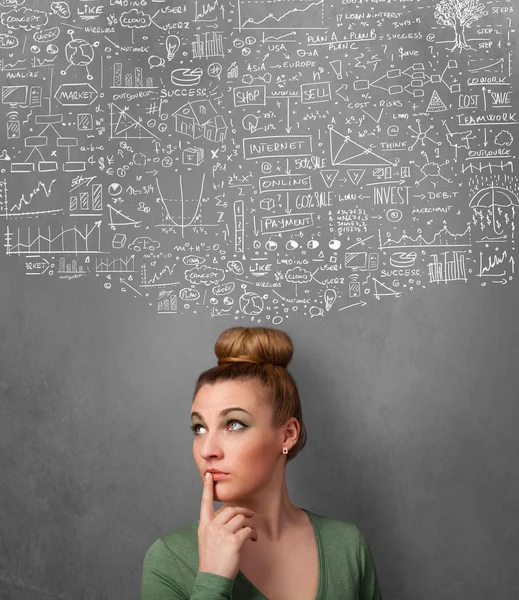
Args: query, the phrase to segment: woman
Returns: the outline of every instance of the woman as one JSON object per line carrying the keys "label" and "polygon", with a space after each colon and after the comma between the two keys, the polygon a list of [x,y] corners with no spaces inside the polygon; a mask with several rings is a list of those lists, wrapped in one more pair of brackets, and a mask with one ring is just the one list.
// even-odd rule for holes
{"label": "woman", "polygon": [[[219,365],[202,373],[196,385],[192,407],[193,453],[196,464],[204,483],[199,521],[161,537],[152,544],[144,558],[140,600],[382,600],[375,565],[366,539],[354,524],[320,515],[293,505],[288,496],[285,474],[286,463],[294,458],[305,445],[306,435],[297,385],[286,368],[292,357],[293,346],[288,334],[275,329],[235,327],[224,331],[214,346]],[[214,513],[213,500],[222,502],[223,506]],[[204,478],[208,470],[221,472]]]}

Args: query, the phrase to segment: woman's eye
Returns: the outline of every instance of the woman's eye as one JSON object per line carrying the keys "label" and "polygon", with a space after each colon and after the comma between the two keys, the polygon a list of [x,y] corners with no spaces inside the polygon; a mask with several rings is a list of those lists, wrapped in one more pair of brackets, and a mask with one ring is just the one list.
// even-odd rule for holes
{"label": "woman's eye", "polygon": [[[243,426],[237,429],[231,429],[232,431],[236,431],[242,429],[246,427],[241,421],[233,419],[233,420],[228,421],[227,424],[228,425],[232,423],[237,423]],[[202,425],[198,424],[192,424],[191,427],[190,427],[194,435],[199,435],[198,429],[196,428],[200,427],[204,427]]]}

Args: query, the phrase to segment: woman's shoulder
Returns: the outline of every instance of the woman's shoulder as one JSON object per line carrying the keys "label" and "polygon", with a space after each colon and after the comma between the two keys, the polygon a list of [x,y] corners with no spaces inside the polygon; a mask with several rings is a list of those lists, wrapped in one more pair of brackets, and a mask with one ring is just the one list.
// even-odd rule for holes
{"label": "woman's shoulder", "polygon": [[352,522],[319,514],[312,511],[306,510],[309,514],[310,518],[317,527],[327,546],[336,543],[342,547],[349,546],[356,548],[359,542],[363,540],[363,535],[356,524]]}
{"label": "woman's shoulder", "polygon": [[358,527],[352,522],[319,514],[309,510],[310,509],[305,509],[312,519],[320,529],[328,531],[339,531],[345,534],[352,535],[357,535]]}
{"label": "woman's shoulder", "polygon": [[197,550],[198,536],[198,520],[187,525],[165,532],[158,537],[154,541],[147,551],[155,554],[160,553],[191,554]]}

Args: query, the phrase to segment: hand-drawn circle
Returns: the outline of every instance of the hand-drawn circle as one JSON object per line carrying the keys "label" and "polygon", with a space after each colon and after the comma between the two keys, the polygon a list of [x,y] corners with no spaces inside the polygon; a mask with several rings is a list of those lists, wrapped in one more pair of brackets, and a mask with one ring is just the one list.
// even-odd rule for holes
{"label": "hand-drawn circle", "polygon": [[163,167],[171,167],[173,163],[173,159],[169,156],[167,156],[162,159],[161,163]]}
{"label": "hand-drawn circle", "polygon": [[117,182],[112,182],[108,187],[108,189],[109,193],[113,196],[118,195],[122,193],[122,185]]}
{"label": "hand-drawn circle", "polygon": [[329,241],[329,248],[335,250],[340,248],[341,246],[341,242],[338,240],[334,240],[336,239]]}
{"label": "hand-drawn circle", "polygon": [[257,293],[253,292],[246,292],[239,298],[239,302],[240,310],[245,314],[249,316],[254,316],[259,314],[263,311],[264,307],[264,303],[262,298]]}
{"label": "hand-drawn circle", "polygon": [[263,173],[270,173],[272,169],[272,165],[271,164],[267,162],[263,162],[261,165],[261,169]]}
{"label": "hand-drawn circle", "polygon": [[393,209],[389,209],[386,213],[386,218],[391,222],[395,223],[401,220],[403,216],[403,212],[398,209],[392,208]]}

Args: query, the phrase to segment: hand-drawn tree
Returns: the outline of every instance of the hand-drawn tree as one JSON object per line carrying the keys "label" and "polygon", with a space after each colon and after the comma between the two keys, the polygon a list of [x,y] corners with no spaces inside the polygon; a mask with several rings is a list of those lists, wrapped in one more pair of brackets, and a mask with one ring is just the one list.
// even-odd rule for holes
{"label": "hand-drawn tree", "polygon": [[458,47],[460,52],[469,49],[474,50],[474,48],[467,43],[465,37],[465,28],[469,28],[473,23],[482,16],[487,14],[485,5],[476,0],[442,0],[436,5],[434,15],[439,23],[453,28],[455,35],[455,45],[449,50],[453,51]]}

